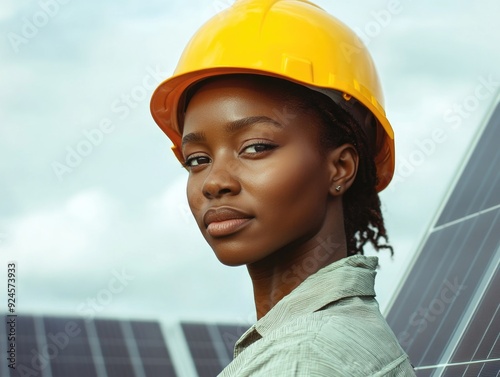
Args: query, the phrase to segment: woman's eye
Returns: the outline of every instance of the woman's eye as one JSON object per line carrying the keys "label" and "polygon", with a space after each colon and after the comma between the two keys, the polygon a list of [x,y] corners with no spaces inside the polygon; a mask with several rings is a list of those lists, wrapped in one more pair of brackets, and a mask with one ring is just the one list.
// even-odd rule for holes
{"label": "woman's eye", "polygon": [[246,147],[242,150],[242,154],[243,153],[253,154],[262,152],[276,148],[276,145],[264,143],[256,143]]}
{"label": "woman's eye", "polygon": [[210,161],[210,159],[208,157],[204,156],[194,156],[192,157],[188,157],[185,162],[184,165],[186,167],[191,168],[189,167],[194,167],[209,163]]}

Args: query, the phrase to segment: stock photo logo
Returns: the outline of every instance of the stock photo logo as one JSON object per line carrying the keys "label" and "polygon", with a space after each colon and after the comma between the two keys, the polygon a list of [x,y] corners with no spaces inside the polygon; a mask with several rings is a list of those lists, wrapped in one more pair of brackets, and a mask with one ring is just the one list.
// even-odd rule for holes
{"label": "stock photo logo", "polygon": [[116,118],[120,121],[127,119],[134,110],[138,108],[140,104],[149,99],[149,93],[162,81],[166,74],[162,67],[157,66],[155,67],[148,66],[144,75],[140,83],[134,86],[125,93],[122,92],[119,97],[112,101],[110,105],[110,111],[113,115],[102,117],[99,122],[97,127],[82,130],[82,136],[78,141],[71,145],[66,146],[64,156],[61,160],[52,161],[51,166],[53,172],[61,183],[66,175],[70,174],[82,164],[85,159],[92,154],[94,150],[102,144],[108,135],[112,134],[116,129]]}

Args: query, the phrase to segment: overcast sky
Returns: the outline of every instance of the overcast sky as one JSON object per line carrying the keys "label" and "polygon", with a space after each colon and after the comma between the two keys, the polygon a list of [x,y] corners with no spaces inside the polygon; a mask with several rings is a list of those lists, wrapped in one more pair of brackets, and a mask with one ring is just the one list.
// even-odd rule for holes
{"label": "overcast sky", "polygon": [[[124,1],[110,0],[102,2],[58,0],[25,1],[3,0],[0,6],[0,105],[0,277],[4,277],[9,259],[18,262],[18,310],[25,313],[79,315],[105,317],[150,318],[251,322],[254,318],[252,289],[245,267],[232,268],[221,265],[206,244],[190,216],[185,197],[186,174],[170,151],[170,142],[153,122],[149,112],[149,101],[153,88],[172,73],[184,45],[203,22],[233,1],[225,0]],[[319,0],[315,2],[356,30],[372,53],[384,88],[387,114],[396,132],[397,170],[393,183],[382,194],[386,223],[395,254],[393,259],[382,253],[377,288],[380,305],[385,308],[446,195],[500,86],[500,2],[495,0],[473,1],[347,1]],[[4,291],[0,293],[0,302],[5,303]]]}

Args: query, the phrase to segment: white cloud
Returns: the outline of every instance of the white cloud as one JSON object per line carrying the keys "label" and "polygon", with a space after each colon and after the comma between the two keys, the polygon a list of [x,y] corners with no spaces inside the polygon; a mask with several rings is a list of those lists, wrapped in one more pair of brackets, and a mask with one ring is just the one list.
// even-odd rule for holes
{"label": "white cloud", "polygon": [[13,255],[22,263],[25,274],[40,275],[54,273],[63,265],[71,266],[75,264],[83,268],[92,266],[92,259],[88,252],[94,250],[115,215],[113,205],[113,200],[108,197],[98,190],[89,190],[75,195],[58,207],[47,208],[29,213],[12,220],[6,230],[8,237],[4,246],[8,254]]}

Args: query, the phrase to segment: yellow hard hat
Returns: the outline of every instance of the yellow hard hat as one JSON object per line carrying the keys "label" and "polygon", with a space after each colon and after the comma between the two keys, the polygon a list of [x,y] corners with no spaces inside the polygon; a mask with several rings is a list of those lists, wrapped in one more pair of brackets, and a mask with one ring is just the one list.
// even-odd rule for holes
{"label": "yellow hard hat", "polygon": [[233,73],[249,73],[272,76],[295,82],[327,94],[333,90],[341,93],[340,97],[346,103],[360,102],[375,116],[377,122],[375,160],[378,180],[377,191],[383,190],[391,180],[394,172],[394,133],[384,111],[383,97],[377,73],[370,55],[363,43],[348,27],[316,5],[306,0],[236,0],[234,4],[205,23],[192,38],[183,52],[173,76],[160,84],[152,96],[151,107],[153,118],[174,144],[172,148],[178,159],[182,162],[181,145],[182,126],[179,122],[179,113],[185,91],[190,85],[204,78]]}

